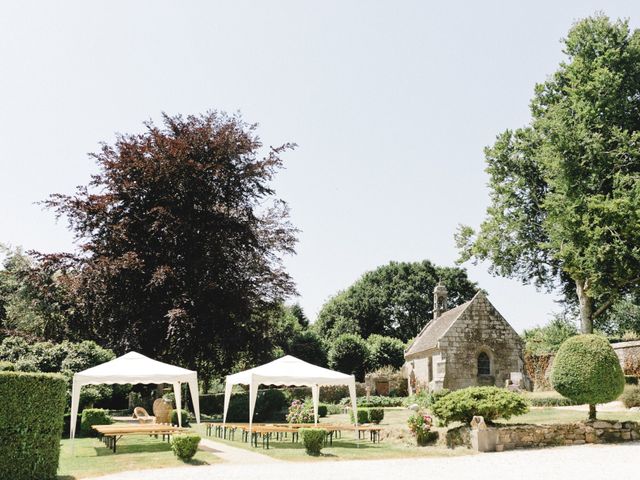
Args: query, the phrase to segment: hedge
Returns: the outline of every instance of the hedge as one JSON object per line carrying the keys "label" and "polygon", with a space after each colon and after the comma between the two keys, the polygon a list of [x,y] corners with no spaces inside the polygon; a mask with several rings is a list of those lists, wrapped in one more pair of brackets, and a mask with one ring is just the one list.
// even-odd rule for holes
{"label": "hedge", "polygon": [[108,425],[112,423],[112,420],[107,411],[103,409],[86,408],[82,411],[81,418],[80,431],[84,436],[93,437],[97,436],[99,434],[91,427],[94,425]]}
{"label": "hedge", "polygon": [[172,450],[177,457],[184,461],[190,460],[194,456],[197,451],[201,437],[196,434],[178,434],[172,436],[171,445]]}
{"label": "hedge", "polygon": [[483,416],[488,423],[498,418],[508,419],[512,416],[520,415],[528,412],[529,408],[526,399],[520,394],[496,387],[470,387],[452,392],[443,397],[433,404],[432,409],[433,413],[444,426],[456,420],[468,424],[474,416]]}
{"label": "hedge", "polygon": [[555,358],[550,378],[554,389],[562,395],[580,404],[592,404],[605,403],[616,399],[623,391],[625,382],[624,377],[617,355],[606,338],[592,334],[585,334],[572,337],[568,339],[561,345]]}
{"label": "hedge", "polygon": [[307,454],[316,456],[320,454],[323,446],[326,434],[326,431],[322,429],[310,428],[301,428],[300,432],[305,450]]}
{"label": "hedge", "polygon": [[[255,408],[254,421],[283,421],[290,403],[283,391],[276,389],[258,391]],[[239,393],[231,395],[227,419],[227,421],[234,422],[248,422],[249,412],[249,397],[248,393]],[[209,415],[222,415],[224,407],[224,394],[205,394],[200,396],[200,412]]]}
{"label": "hedge", "polygon": [[0,372],[0,397],[2,404],[0,411],[0,478],[14,480],[55,479],[58,466],[64,412],[66,404],[66,381],[61,375],[37,373]]}
{"label": "hedge", "polygon": [[[368,398],[363,396],[356,399],[358,407],[379,407],[377,408],[396,407],[403,406],[405,399],[402,397],[374,396],[369,396]],[[345,397],[340,400],[340,405],[347,405],[351,403],[350,397]]]}
{"label": "hedge", "polygon": [[[189,417],[189,412],[186,410],[182,409],[181,412],[181,419],[182,427],[188,427],[190,426]],[[170,413],[170,423],[175,426],[178,426],[178,411],[177,409],[173,409]]]}

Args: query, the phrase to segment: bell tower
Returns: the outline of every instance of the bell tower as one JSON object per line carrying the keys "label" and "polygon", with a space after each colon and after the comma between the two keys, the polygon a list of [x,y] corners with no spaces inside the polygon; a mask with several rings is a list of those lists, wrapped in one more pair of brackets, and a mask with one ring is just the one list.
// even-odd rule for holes
{"label": "bell tower", "polygon": [[434,296],[433,303],[433,318],[436,319],[444,312],[447,310],[447,296],[448,292],[445,286],[440,280],[435,287],[433,292]]}

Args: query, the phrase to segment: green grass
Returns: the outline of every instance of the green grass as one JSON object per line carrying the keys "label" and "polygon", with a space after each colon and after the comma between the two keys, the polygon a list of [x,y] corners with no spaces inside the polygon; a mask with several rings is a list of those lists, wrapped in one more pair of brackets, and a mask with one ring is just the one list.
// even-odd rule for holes
{"label": "green grass", "polygon": [[[509,419],[510,420],[499,419],[496,423],[523,424],[528,423],[535,424],[568,423],[587,420],[588,411],[582,411],[559,408],[548,408],[532,408],[529,413]],[[640,412],[622,411],[624,412],[597,412],[597,418],[603,420],[608,420],[633,421],[640,422]]]}
{"label": "green grass", "polygon": [[[209,437],[211,440],[283,460],[292,461],[352,460],[382,459],[399,458],[457,456],[475,454],[471,450],[464,448],[450,449],[442,445],[423,447],[417,447],[407,429],[405,439],[385,439],[378,443],[372,443],[367,436],[364,440],[357,441],[353,432],[343,432],[341,438],[333,441],[333,445],[324,447],[320,456],[316,457],[307,455],[301,441],[293,444],[289,439],[279,441],[271,440],[269,449],[263,449],[260,442],[258,448],[252,447],[247,443],[240,441],[241,435],[237,431],[234,441],[220,439],[214,436]],[[380,423],[382,427],[393,429],[405,429],[407,420],[413,412],[403,408],[385,408],[385,419]],[[349,423],[349,416],[344,414],[336,414],[321,419],[319,423]],[[206,437],[204,427],[199,430],[202,437]]]}
{"label": "green grass", "polygon": [[208,452],[198,451],[194,458],[187,464],[175,457],[168,443],[148,436],[130,436],[120,440],[115,454],[96,438],[75,438],[75,454],[71,454],[71,441],[67,439],[62,440],[58,479],[63,480],[77,479],[97,476],[124,471],[190,465],[205,465],[220,462],[218,458]]}

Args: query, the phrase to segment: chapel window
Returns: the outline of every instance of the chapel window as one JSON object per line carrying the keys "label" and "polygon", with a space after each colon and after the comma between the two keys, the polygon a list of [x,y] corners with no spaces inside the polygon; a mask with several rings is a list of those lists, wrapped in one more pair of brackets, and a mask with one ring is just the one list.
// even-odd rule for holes
{"label": "chapel window", "polygon": [[491,371],[490,364],[490,359],[486,352],[481,352],[478,356],[477,363],[478,375],[490,375]]}

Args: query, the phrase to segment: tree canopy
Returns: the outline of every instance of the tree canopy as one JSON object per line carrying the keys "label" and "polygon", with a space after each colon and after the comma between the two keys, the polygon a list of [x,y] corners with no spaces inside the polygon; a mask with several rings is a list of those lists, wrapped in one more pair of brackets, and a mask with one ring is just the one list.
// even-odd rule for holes
{"label": "tree canopy", "polygon": [[477,285],[469,280],[464,269],[452,267],[439,267],[426,260],[420,262],[393,262],[366,273],[350,287],[328,300],[320,311],[314,327],[325,339],[332,340],[344,333],[354,333],[366,338],[373,334],[395,337],[405,342],[414,337],[433,316],[433,289],[440,279],[447,286],[449,307],[453,307],[471,298],[477,290]]}
{"label": "tree canopy", "polygon": [[269,182],[282,165],[281,154],[294,146],[290,144],[265,149],[256,134],[256,126],[245,123],[240,117],[212,111],[201,116],[163,116],[162,125],[147,122],[143,133],[119,135],[113,145],[103,144],[99,152],[92,155],[100,169],[87,186],[80,187],[73,195],[53,194],[46,203],[60,215],[66,216],[79,244],[78,253],[50,256],[73,282],[73,294],[77,308],[73,328],[119,354],[133,349],[160,359],[170,359],[208,373],[229,371],[238,358],[248,359],[271,352],[269,337],[271,315],[267,313],[294,291],[293,282],[282,266],[283,255],[294,253],[295,230],[288,221],[288,206],[276,196]]}
{"label": "tree canopy", "polygon": [[627,21],[612,21],[602,14],[576,22],[564,40],[564,49],[567,59],[549,79],[536,86],[531,105],[531,123],[525,127],[501,133],[493,146],[485,149],[490,185],[490,206],[478,232],[466,226],[461,227],[456,238],[463,262],[471,258],[491,261],[493,273],[523,280],[550,289],[561,288],[568,302],[579,306],[583,332],[592,332],[594,319],[599,317],[621,296],[635,291],[639,288],[640,254],[640,81],[640,31],[630,32]]}

